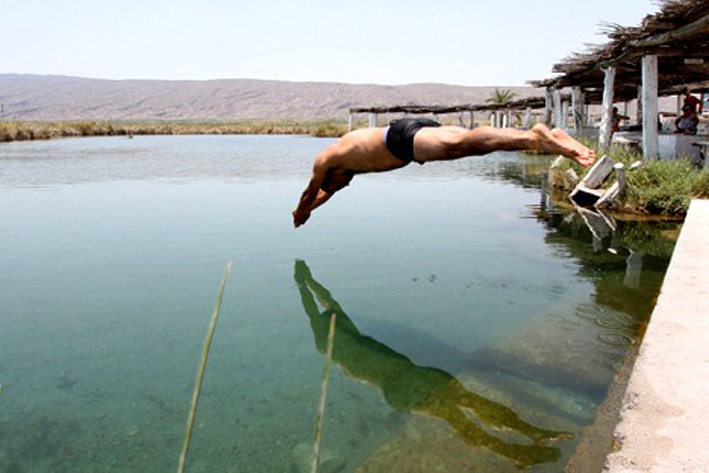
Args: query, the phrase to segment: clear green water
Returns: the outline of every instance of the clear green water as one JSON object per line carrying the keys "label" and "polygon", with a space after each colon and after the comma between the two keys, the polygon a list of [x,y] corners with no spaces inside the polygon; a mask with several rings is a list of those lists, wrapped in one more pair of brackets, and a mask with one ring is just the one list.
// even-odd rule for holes
{"label": "clear green water", "polygon": [[[277,136],[86,138],[1,145],[0,153],[0,325],[0,472],[162,472],[176,469],[194,376],[218,286],[228,259],[234,265],[211,352],[187,471],[294,471],[312,442],[323,367],[324,342],[330,313],[337,312],[339,321],[322,448],[335,458],[326,465],[348,471],[411,471],[439,467],[446,471],[515,471],[515,465],[535,465],[537,471],[562,471],[595,415],[617,370],[649,312],[673,249],[674,224],[617,223],[617,232],[595,241],[579,216],[552,209],[539,186],[538,170],[549,165],[544,158],[507,154],[406,168],[389,174],[362,176],[317,212],[303,229],[293,230],[290,213],[306,183],[313,158],[330,140]],[[553,435],[551,431],[574,435],[537,445],[533,438]]]}

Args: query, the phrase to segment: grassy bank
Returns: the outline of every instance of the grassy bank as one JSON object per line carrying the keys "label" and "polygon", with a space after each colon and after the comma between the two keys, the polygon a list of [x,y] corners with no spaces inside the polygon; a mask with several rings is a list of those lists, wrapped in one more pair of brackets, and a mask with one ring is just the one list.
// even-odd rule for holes
{"label": "grassy bank", "polygon": [[[685,215],[691,200],[699,198],[709,198],[709,169],[699,170],[692,166],[688,160],[668,161],[644,160],[638,152],[628,151],[620,147],[614,147],[605,153],[616,163],[620,162],[625,165],[627,180],[627,189],[624,197],[615,201],[610,208],[611,211],[647,215],[680,216]],[[588,170],[566,160],[563,164],[550,172],[549,180],[550,186],[568,193],[573,189],[573,185],[566,175],[566,170],[571,166],[581,178]],[[643,162],[642,166],[633,170],[629,169],[631,164],[639,160]],[[604,185],[605,188],[614,180],[613,172]],[[596,143],[584,143],[591,147],[595,147]]]}
{"label": "grassy bank", "polygon": [[294,123],[264,122],[255,123],[247,122],[240,123],[178,122],[135,123],[123,122],[90,122],[86,121],[70,122],[18,122],[0,121],[0,142],[48,139],[66,137],[152,135],[193,134],[292,134],[307,135],[319,137],[335,137],[342,136],[347,130],[347,125],[333,121],[327,122]]}

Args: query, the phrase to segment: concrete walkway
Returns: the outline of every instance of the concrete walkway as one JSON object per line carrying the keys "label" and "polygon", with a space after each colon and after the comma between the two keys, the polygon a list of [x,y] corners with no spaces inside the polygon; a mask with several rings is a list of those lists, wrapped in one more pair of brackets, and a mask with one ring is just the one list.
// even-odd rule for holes
{"label": "concrete walkway", "polygon": [[620,443],[620,450],[608,457],[605,470],[611,473],[624,472],[709,472],[709,201],[693,201],[671,260],[662,289],[640,349],[623,403],[620,422],[614,434]]}

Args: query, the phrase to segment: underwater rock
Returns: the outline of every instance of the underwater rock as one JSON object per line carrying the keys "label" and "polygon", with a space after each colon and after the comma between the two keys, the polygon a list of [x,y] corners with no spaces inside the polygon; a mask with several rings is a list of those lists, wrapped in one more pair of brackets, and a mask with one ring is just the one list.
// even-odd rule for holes
{"label": "underwater rock", "polygon": [[[291,456],[292,464],[292,471],[295,473],[308,473],[312,471],[312,466],[313,446],[309,444],[299,444],[294,449]],[[325,473],[336,473],[343,470],[346,463],[344,459],[339,457],[334,452],[324,449],[321,452],[320,472]]]}
{"label": "underwater rock", "polygon": [[74,387],[78,381],[78,379],[66,376],[61,376],[57,381],[55,385],[56,388],[62,390],[68,390]]}

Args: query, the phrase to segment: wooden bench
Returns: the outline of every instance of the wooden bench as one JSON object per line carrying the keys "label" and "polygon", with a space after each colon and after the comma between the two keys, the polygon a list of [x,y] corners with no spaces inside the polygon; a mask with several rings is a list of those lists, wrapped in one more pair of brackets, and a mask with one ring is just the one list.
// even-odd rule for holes
{"label": "wooden bench", "polygon": [[622,146],[625,150],[630,151],[638,151],[640,148],[640,140],[632,139],[620,136],[612,137],[611,143],[614,145]]}

